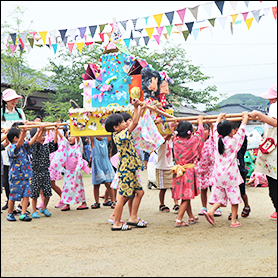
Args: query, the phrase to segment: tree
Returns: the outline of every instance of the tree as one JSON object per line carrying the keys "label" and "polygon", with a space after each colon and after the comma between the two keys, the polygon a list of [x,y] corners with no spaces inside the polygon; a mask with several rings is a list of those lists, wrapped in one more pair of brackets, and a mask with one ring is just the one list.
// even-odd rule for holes
{"label": "tree", "polygon": [[[17,46],[13,54],[9,45],[14,45],[12,40],[9,36],[7,42],[2,40],[3,37],[1,35],[1,70],[4,74],[10,87],[23,97],[19,102],[20,107],[23,109],[26,105],[28,96],[37,91],[42,90],[46,85],[47,80],[42,72],[31,69],[28,65],[26,57],[26,50],[22,46],[18,38],[16,42]],[[18,6],[10,13],[11,17],[15,20],[17,28],[12,27],[9,23],[5,22],[1,25],[1,33],[9,35],[11,33],[20,34],[21,30],[22,19],[21,19],[24,14],[24,9]],[[34,113],[25,111],[28,120]],[[21,33],[26,33],[28,38],[30,30],[25,30]]]}

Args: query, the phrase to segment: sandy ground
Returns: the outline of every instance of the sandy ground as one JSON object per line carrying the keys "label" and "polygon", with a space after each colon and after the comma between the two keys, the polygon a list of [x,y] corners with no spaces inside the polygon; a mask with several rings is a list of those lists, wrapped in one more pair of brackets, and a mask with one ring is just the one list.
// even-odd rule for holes
{"label": "sandy ground", "polygon": [[[269,215],[274,211],[273,206],[268,195],[268,188],[254,187],[247,187],[247,192],[252,210],[250,216],[244,219],[240,216],[243,206],[239,206],[239,218],[243,226],[231,229],[227,218],[230,211],[230,206],[222,209],[223,213],[221,217],[216,218],[216,226],[211,226],[202,215],[198,223],[182,228],[173,227],[176,214],[159,212],[158,189],[147,189],[147,172],[143,171],[141,175],[145,191],[139,212],[139,216],[148,222],[148,227],[143,229],[134,228],[130,231],[111,231],[111,225],[107,221],[112,211],[111,207],[105,207],[95,210],[90,209],[81,211],[76,210],[77,205],[72,205],[70,211],[64,212],[54,208],[59,199],[54,191],[49,206],[52,216],[48,218],[42,215],[40,219],[34,219],[30,222],[10,222],[6,220],[6,210],[1,215],[1,277],[106,277],[193,277],[209,277],[213,276],[228,277],[277,277],[277,222],[269,219]],[[88,207],[94,202],[92,186],[90,177],[84,177],[85,189]],[[193,211],[196,215],[201,207],[200,195],[192,201]],[[172,209],[174,203],[168,190],[166,196],[166,204]],[[126,205],[123,214],[123,219],[128,220],[128,209]],[[1,207],[4,203],[5,196],[1,194]],[[106,189],[102,184],[101,193]],[[57,183],[62,188],[62,180]]]}

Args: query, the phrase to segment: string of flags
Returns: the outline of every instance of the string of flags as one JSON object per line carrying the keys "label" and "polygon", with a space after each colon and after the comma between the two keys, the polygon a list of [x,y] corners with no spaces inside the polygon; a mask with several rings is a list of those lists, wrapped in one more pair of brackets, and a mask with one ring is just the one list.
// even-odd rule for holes
{"label": "string of flags", "polygon": [[[223,16],[223,11],[228,2],[235,12],[238,2],[244,2],[247,9],[249,5],[249,1],[214,1],[189,8],[182,9],[140,18],[130,19],[116,22],[80,27],[73,29],[66,29],[46,31],[13,33],[5,33],[1,34],[3,40],[6,41],[6,47],[9,47],[13,55],[18,46],[21,52],[26,48],[29,54],[34,46],[41,47],[48,46],[56,54],[58,49],[67,47],[71,54],[75,46],[81,54],[84,47],[94,43],[103,44],[107,44],[107,41],[123,41],[128,49],[132,40],[138,46],[142,42],[147,46],[150,40],[154,39],[159,46],[162,36],[167,40],[174,33],[183,35],[185,42],[189,35],[193,35],[195,40],[201,31],[207,28],[211,31],[215,25],[216,19],[224,29],[228,18],[230,19],[231,32],[233,35],[233,26],[236,24],[245,23],[249,31],[254,19],[258,24],[263,16],[267,16],[271,13],[277,22],[277,6],[237,13],[229,15]],[[201,8],[209,15],[207,19],[198,21],[198,14]],[[213,9],[218,11],[219,16],[211,18],[211,14]],[[185,17],[189,12],[193,20],[186,21]],[[162,22],[167,23],[162,26]]]}

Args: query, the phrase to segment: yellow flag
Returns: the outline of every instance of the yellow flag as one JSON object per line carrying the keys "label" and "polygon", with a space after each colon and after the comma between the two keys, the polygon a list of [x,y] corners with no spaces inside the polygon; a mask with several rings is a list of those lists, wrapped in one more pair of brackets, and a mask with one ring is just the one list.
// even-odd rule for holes
{"label": "yellow flag", "polygon": [[239,14],[233,14],[235,15],[231,15],[232,19],[232,24],[233,26],[235,22],[238,15]]}
{"label": "yellow flag", "polygon": [[158,15],[153,15],[154,18],[158,25],[159,28],[160,26],[160,25],[162,18],[163,14],[156,14]]}
{"label": "yellow flag", "polygon": [[154,27],[150,28],[146,28],[146,32],[147,32],[150,39],[151,39],[152,35],[153,35]]}
{"label": "yellow flag", "polygon": [[76,43],[78,49],[81,54],[84,44],[84,42],[79,42],[81,43]]}
{"label": "yellow flag", "polygon": [[248,28],[248,31],[250,29],[253,19],[254,18],[249,18],[248,20],[247,18],[245,22]]}
{"label": "yellow flag", "polygon": [[42,40],[43,40],[44,45],[46,41],[47,31],[42,31],[44,32],[39,32],[40,35]]}

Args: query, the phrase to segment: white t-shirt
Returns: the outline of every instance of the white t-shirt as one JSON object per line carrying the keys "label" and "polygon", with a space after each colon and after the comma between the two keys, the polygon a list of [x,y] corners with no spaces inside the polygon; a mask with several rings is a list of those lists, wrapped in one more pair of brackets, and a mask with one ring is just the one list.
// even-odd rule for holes
{"label": "white t-shirt", "polygon": [[156,169],[165,170],[171,170],[173,165],[173,157],[172,152],[173,144],[172,140],[168,140],[158,148],[157,152],[158,156],[157,160]]}
{"label": "white t-shirt", "polygon": [[[273,103],[272,103],[269,108],[268,116],[273,118],[277,119],[277,102]],[[269,128],[273,128],[273,126],[269,125],[268,126]]]}

